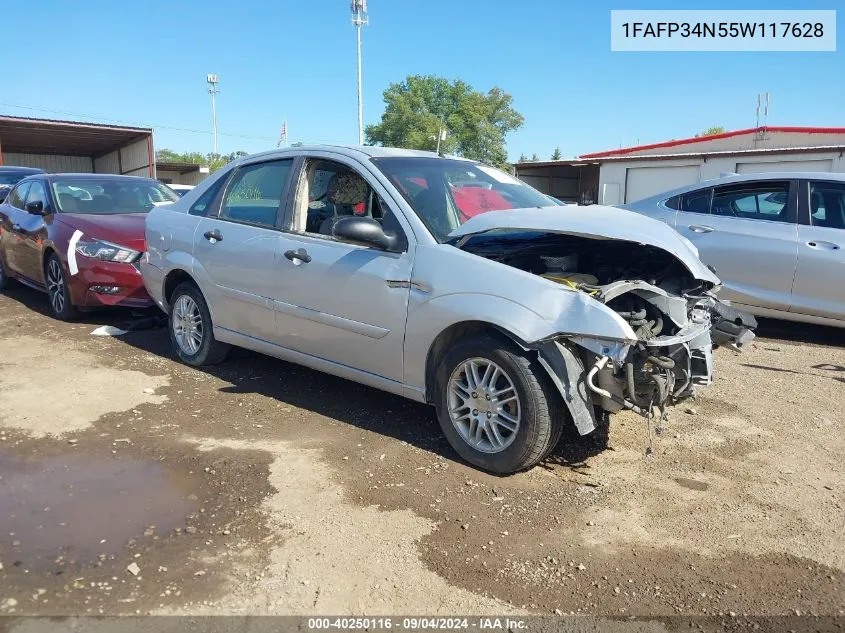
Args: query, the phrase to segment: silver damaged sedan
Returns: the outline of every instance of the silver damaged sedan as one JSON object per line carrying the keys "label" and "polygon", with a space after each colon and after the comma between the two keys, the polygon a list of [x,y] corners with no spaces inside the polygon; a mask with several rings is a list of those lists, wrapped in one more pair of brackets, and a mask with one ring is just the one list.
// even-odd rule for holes
{"label": "silver damaged sedan", "polygon": [[664,223],[623,210],[606,207],[551,206],[549,198],[509,175],[481,163],[423,152],[385,148],[313,146],[247,156],[216,173],[175,203],[152,210],[146,218],[147,251],[140,267],[149,293],[167,314],[174,353],[186,364],[197,366],[222,361],[231,345],[244,347],[434,405],[445,437],[461,457],[484,470],[506,474],[532,467],[553,450],[566,424],[574,424],[580,434],[589,434],[613,412],[627,408],[649,418],[664,415],[664,408],[712,381],[712,348],[719,344],[741,347],[753,338],[754,318],[717,301],[718,277],[699,260],[691,244]]}

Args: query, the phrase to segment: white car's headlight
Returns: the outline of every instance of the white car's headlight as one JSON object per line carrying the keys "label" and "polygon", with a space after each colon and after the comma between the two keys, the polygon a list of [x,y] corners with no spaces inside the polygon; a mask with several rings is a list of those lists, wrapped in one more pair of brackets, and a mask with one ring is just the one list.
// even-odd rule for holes
{"label": "white car's headlight", "polygon": [[100,240],[80,240],[76,246],[76,252],[87,257],[104,261],[127,263],[132,263],[140,257],[141,253],[133,249],[120,245]]}

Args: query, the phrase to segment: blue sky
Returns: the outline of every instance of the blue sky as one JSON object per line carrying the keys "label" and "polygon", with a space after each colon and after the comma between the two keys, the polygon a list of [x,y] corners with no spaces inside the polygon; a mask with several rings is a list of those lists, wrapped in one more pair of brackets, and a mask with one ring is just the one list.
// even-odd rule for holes
{"label": "blue sky", "polygon": [[[496,85],[513,95],[515,107],[525,116],[525,125],[507,138],[510,157],[536,153],[545,159],[559,145],[564,156],[689,136],[714,124],[734,129],[754,126],[757,92],[771,92],[770,125],[845,126],[845,52],[789,53],[612,53],[609,41],[610,10],[677,8],[841,9],[841,0],[697,2],[534,0],[507,2],[496,0],[369,0],[370,26],[364,28],[364,124],[378,121],[383,108],[381,94],[388,84],[411,74],[434,74],[463,79],[482,91]],[[0,98],[0,114],[154,125],[156,147],[207,152],[212,150],[210,102],[204,77],[211,72],[219,74],[218,117],[221,153],[239,150],[253,152],[275,147],[283,119],[287,119],[290,141],[354,143],[357,138],[355,39],[347,0],[209,0],[118,2],[111,0],[39,0],[40,14],[36,17],[29,2],[10,0],[3,3],[5,73]]]}

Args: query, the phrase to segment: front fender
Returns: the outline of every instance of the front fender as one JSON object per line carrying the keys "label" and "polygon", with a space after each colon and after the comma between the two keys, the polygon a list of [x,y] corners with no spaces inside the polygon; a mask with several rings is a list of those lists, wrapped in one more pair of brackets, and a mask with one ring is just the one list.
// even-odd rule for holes
{"label": "front fender", "polygon": [[[621,341],[633,341],[636,337],[628,324],[612,310],[583,293],[550,287],[543,306],[544,315],[518,302],[495,295],[471,292],[456,293],[427,298],[420,290],[412,289],[406,331],[404,374],[406,384],[421,389],[426,388],[426,363],[429,351],[440,333],[461,322],[484,322],[504,330],[523,345],[531,346],[541,341],[564,335]],[[553,319],[548,318],[549,313],[556,315]]]}

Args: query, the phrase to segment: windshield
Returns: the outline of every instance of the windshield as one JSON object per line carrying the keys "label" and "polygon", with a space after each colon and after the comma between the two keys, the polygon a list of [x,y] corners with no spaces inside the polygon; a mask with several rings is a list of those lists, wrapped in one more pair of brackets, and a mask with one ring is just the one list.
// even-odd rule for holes
{"label": "windshield", "polygon": [[174,202],[179,198],[174,192],[157,181],[137,178],[61,178],[52,181],[51,185],[59,212],[103,215],[118,214],[146,213],[158,204]]}
{"label": "windshield", "polygon": [[497,169],[481,164],[466,161],[440,158],[393,157],[372,159],[373,163],[389,178],[438,241],[445,241],[449,233],[471,218],[482,213],[510,209],[554,206],[548,197],[521,181]]}

